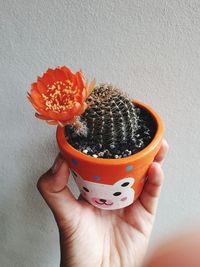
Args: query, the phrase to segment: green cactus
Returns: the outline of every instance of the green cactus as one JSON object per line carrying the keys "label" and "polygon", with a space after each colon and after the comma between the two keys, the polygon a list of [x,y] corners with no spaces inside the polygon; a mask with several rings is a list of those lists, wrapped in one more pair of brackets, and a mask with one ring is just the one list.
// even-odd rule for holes
{"label": "green cactus", "polygon": [[[96,157],[117,158],[128,156],[142,149],[146,143],[150,142],[151,137],[150,133],[151,131],[146,125],[141,126],[142,120],[139,115],[141,112],[132,102],[127,95],[117,88],[109,84],[101,84],[96,86],[92,93],[87,100],[87,104],[91,103],[90,107],[78,118],[82,126],[78,131],[71,125],[66,125],[66,135],[69,143],[77,149],[85,153]],[[143,109],[143,117],[147,116],[147,115]]]}

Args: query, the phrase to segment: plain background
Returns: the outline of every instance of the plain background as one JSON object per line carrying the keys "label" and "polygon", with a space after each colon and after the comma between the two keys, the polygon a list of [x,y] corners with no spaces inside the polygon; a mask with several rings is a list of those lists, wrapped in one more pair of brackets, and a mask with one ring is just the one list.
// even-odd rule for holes
{"label": "plain background", "polygon": [[59,244],[57,229],[52,215],[36,189],[36,183],[39,176],[50,167],[58,151],[55,136],[55,129],[34,118],[34,111],[26,98],[26,93],[30,88],[30,84],[49,67],[61,66],[65,64],[75,71],[81,68],[89,79],[96,77],[97,82],[108,82],[117,85],[127,91],[131,97],[151,105],[161,116],[165,124],[166,136],[171,148],[164,166],[166,178],[159,205],[156,223],[151,241],[152,247],[165,237],[173,234],[194,222],[198,224],[200,217],[200,118],[200,1],[189,0],[169,1],[137,0],[96,1],[36,0],[1,0],[0,17],[0,130],[0,160],[1,164],[0,201],[0,267],[43,267],[59,265]]}

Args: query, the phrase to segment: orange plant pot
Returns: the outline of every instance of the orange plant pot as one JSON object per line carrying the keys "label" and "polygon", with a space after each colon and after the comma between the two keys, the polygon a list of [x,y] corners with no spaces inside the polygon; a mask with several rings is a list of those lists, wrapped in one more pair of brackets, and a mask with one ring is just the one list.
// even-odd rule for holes
{"label": "orange plant pot", "polygon": [[147,178],[147,171],[159,149],[163,138],[164,130],[163,124],[159,116],[152,108],[145,104],[134,100],[133,103],[137,106],[144,108],[149,112],[156,122],[157,128],[155,135],[149,145],[139,152],[130,156],[124,158],[114,159],[95,158],[85,154],[77,150],[68,143],[65,136],[63,127],[57,127],[57,141],[61,152],[68,164],[71,173],[75,180],[75,181],[79,188],[81,195],[91,204],[96,207],[103,209],[112,210],[126,207],[133,203],[139,196]]}

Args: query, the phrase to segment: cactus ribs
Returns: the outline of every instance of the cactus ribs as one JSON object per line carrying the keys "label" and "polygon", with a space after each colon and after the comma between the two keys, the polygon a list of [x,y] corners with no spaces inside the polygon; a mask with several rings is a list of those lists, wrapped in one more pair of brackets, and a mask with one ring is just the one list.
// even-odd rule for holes
{"label": "cactus ribs", "polygon": [[145,148],[150,143],[154,136],[156,131],[156,124],[150,113],[143,108],[140,107],[133,104],[129,97],[119,89],[109,84],[102,84],[96,86],[92,93],[85,102],[90,104],[83,114],[79,117],[77,119],[82,127],[82,129],[77,130],[74,126],[69,124],[65,126],[65,133],[67,140],[71,146],[83,153],[98,158],[121,158],[129,156],[138,152]]}

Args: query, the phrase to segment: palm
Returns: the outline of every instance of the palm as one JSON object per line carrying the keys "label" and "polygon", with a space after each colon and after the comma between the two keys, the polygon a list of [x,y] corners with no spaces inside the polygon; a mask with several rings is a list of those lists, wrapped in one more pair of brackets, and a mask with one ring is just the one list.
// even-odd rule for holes
{"label": "palm", "polygon": [[111,266],[118,267],[134,267],[139,266],[142,261],[147,248],[148,242],[153,224],[159,194],[163,179],[163,173],[159,163],[163,161],[168,148],[167,142],[163,141],[160,149],[154,160],[158,163],[152,164],[148,172],[148,179],[140,198],[134,203],[123,209],[109,211],[95,208],[81,198],[77,201],[66,185],[66,174],[69,170],[67,165],[59,155],[57,165],[59,165],[58,171],[54,173],[50,170],[39,179],[38,188],[44,198],[54,214],[56,220],[60,231],[61,253],[61,266],[66,267],[70,266],[87,267]]}
{"label": "palm", "polygon": [[[74,255],[75,262],[68,262],[66,266],[113,266],[139,266],[144,256],[147,247],[148,241],[152,226],[153,216],[148,212],[145,209],[139,201],[128,207],[123,209],[112,211],[107,211],[94,208],[89,204],[82,199],[79,206],[80,210],[77,214],[73,221],[69,230],[67,222],[64,223],[64,228],[61,229],[63,249],[68,252],[68,256],[64,258],[70,258],[70,255]],[[79,250],[75,249],[79,246]]]}

